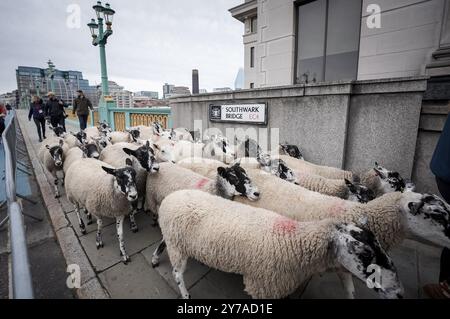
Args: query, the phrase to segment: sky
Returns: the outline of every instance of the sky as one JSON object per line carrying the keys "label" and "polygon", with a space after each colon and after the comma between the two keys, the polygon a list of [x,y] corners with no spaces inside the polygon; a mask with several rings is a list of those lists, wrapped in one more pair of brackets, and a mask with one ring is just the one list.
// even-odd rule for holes
{"label": "sky", "polygon": [[[108,40],[106,50],[109,80],[115,81],[130,91],[148,90],[162,92],[162,84],[167,83],[191,87],[192,69],[199,69],[200,87],[209,91],[217,87],[233,87],[238,70],[243,66],[244,58],[242,36],[244,27],[242,23],[231,17],[228,9],[245,2],[242,0],[110,0],[111,7],[116,11],[113,23],[113,34]],[[59,70],[80,70],[92,85],[100,84],[100,70],[99,49],[91,44],[92,39],[89,29],[86,25],[95,14],[92,8],[96,1],[92,0],[24,0],[8,1],[0,0],[0,94],[17,89],[15,71],[18,66],[32,66],[44,68],[50,58]]]}

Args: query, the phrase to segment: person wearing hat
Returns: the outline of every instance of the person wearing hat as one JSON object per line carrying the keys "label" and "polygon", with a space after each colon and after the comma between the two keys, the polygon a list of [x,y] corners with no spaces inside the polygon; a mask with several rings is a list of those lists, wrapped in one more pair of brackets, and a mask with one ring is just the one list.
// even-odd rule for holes
{"label": "person wearing hat", "polygon": [[75,115],[75,111],[79,119],[80,129],[80,130],[84,130],[87,126],[87,122],[90,110],[94,110],[91,102],[87,97],[86,98],[82,90],[78,90],[77,93],[78,93],[78,97],[74,100],[73,110],[73,114]]}
{"label": "person wearing hat", "polygon": [[44,112],[46,117],[50,117],[50,123],[53,127],[57,127],[59,124],[63,129],[65,133],[66,131],[65,124],[65,120],[66,116],[64,108],[69,106],[61,100],[57,98],[53,92],[48,92],[47,97],[48,95],[48,100],[46,104],[45,103],[45,108]]}

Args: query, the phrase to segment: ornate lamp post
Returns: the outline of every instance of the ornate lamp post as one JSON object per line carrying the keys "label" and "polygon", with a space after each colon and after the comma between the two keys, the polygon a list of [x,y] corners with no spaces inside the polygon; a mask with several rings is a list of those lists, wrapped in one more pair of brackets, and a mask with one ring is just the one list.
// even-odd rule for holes
{"label": "ornate lamp post", "polygon": [[50,60],[46,63],[48,64],[47,75],[50,80],[51,91],[54,92],[55,92],[54,80],[55,70],[55,66],[51,60]]}
{"label": "ornate lamp post", "polygon": [[[105,46],[107,42],[108,37],[113,34],[112,28],[112,22],[115,12],[107,2],[104,7],[99,0],[93,7],[96,13],[97,18],[97,22],[93,19],[88,23],[93,39],[92,44],[95,46],[99,46],[100,52],[101,75],[102,83],[102,94],[99,103],[99,113],[100,121],[105,121],[109,122],[109,107],[115,107],[115,103],[109,95],[109,91],[107,71]],[[106,28],[105,32],[103,22],[105,22]]]}

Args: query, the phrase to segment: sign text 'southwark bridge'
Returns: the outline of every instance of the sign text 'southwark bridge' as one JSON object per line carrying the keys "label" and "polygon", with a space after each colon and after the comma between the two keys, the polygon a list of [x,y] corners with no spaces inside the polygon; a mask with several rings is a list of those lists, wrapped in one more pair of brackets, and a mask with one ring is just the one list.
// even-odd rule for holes
{"label": "sign text 'southwark bridge'", "polygon": [[264,125],[267,124],[267,103],[259,103],[257,104],[236,104],[214,105],[210,105],[209,110],[209,117],[210,121],[215,122],[230,122],[241,123],[260,124]]}

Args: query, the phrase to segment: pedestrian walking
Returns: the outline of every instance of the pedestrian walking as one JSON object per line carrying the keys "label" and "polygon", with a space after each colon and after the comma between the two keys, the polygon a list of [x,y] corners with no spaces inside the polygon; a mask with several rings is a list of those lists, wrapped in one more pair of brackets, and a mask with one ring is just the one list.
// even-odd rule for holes
{"label": "pedestrian walking", "polygon": [[[431,170],[435,176],[438,189],[444,199],[448,203],[450,203],[450,103],[449,105],[449,114],[440,137],[432,158],[430,166]],[[450,249],[444,248],[441,255],[439,282],[438,284],[428,284],[424,286],[425,293],[430,297],[434,299],[450,299]]]}
{"label": "pedestrian walking", "polygon": [[73,111],[73,116],[76,113],[79,119],[80,130],[82,130],[86,129],[87,125],[88,118],[90,110],[93,110],[93,107],[91,101],[85,96],[83,91],[78,89],[77,94],[78,92],[78,97],[74,100]]}
{"label": "pedestrian walking", "polygon": [[0,103],[0,143],[2,140],[2,135],[5,129],[5,119],[7,114],[7,110],[5,106],[4,105]]}
{"label": "pedestrian walking", "polygon": [[45,116],[50,118],[50,123],[53,127],[57,127],[59,125],[63,127],[64,132],[66,132],[65,123],[66,114],[64,109],[69,106],[61,100],[57,98],[53,92],[48,92],[47,96],[50,97],[45,105],[45,111],[44,109]]}
{"label": "pedestrian walking", "polygon": [[42,142],[42,136],[45,140],[46,137],[45,132],[45,123],[44,104],[42,100],[37,96],[33,96],[32,101],[30,104],[30,107],[28,117],[28,118],[30,122],[32,117],[37,128],[38,138],[39,136],[39,142]]}

